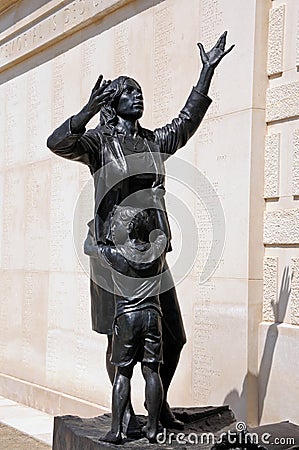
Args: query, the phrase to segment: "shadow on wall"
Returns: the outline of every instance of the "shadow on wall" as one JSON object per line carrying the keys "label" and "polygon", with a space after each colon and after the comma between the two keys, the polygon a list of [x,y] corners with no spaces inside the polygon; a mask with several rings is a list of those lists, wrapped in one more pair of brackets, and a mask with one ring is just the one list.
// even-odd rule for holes
{"label": "shadow on wall", "polygon": [[257,376],[249,372],[246,375],[243,382],[241,394],[235,389],[228,393],[224,400],[223,404],[229,404],[232,409],[238,416],[238,412],[243,412],[247,410],[248,398],[248,386],[258,386],[258,424],[260,424],[263,412],[265,399],[267,391],[272,365],[274,352],[278,336],[278,327],[284,320],[291,291],[290,286],[289,268],[287,266],[284,270],[279,294],[278,301],[272,304],[275,322],[271,324],[267,332],[266,338],[258,374]]}
{"label": "shadow on wall", "polygon": [[1,73],[1,78],[0,85],[34,68],[51,60],[93,37],[97,36],[136,15],[165,1],[166,0],[136,0],[123,7],[116,10],[104,17],[99,19],[91,24],[87,22],[84,28],[67,37],[64,37],[63,40],[54,43],[46,48],[40,48],[37,53],[24,60],[19,61],[10,68]]}

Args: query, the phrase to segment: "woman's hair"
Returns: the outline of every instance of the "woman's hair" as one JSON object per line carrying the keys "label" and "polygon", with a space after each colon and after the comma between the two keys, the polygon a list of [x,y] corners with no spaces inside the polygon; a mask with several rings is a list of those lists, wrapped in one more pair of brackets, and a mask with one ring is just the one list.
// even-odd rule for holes
{"label": "woman's hair", "polygon": [[[126,76],[120,76],[111,82],[107,88],[108,91],[113,91],[112,96],[111,95],[112,100],[108,102],[103,105],[100,111],[100,125],[102,126],[104,125],[112,130],[117,123],[117,119],[116,108],[120,97],[123,91],[126,80],[131,79],[130,77]],[[134,80],[137,85],[138,83]]]}

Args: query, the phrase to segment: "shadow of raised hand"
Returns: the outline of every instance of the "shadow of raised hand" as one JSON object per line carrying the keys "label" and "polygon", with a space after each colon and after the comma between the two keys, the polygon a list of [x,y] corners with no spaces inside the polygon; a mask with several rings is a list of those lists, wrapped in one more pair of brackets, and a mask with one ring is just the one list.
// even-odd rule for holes
{"label": "shadow of raised hand", "polygon": [[277,302],[272,303],[275,321],[268,329],[266,337],[259,370],[259,399],[258,418],[259,424],[261,419],[271,371],[275,347],[278,337],[278,325],[283,322],[286,314],[287,306],[291,291],[291,286],[289,272],[289,267],[285,267],[282,278],[279,296]]}
{"label": "shadow of raised hand", "polygon": [[289,267],[285,267],[283,274],[280,291],[278,299],[276,303],[272,303],[273,310],[276,324],[277,323],[282,323],[284,320],[286,314],[287,306],[291,291],[291,285],[289,273]]}
{"label": "shadow of raised hand", "polygon": [[[258,397],[258,423],[260,423],[262,416],[272,365],[275,347],[278,338],[279,326],[285,319],[287,307],[291,291],[291,279],[289,271],[289,267],[285,267],[282,278],[279,295],[277,301],[271,303],[273,310],[275,322],[270,325],[267,331],[258,373],[258,388],[259,392]],[[248,372],[244,379],[241,393],[239,394],[236,389],[232,390],[224,399],[224,404],[228,404],[244,411],[247,409],[248,395],[248,385],[256,383],[256,376]]]}

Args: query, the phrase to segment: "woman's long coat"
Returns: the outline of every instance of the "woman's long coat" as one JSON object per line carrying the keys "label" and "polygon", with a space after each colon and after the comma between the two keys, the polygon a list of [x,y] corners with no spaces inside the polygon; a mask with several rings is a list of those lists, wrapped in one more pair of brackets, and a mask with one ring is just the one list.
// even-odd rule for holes
{"label": "woman's long coat", "polygon": [[[159,228],[163,230],[170,241],[171,237],[164,199],[165,188],[164,161],[184,145],[197,129],[203,118],[211,102],[210,98],[198,92],[194,87],[187,101],[177,118],[173,119],[171,123],[152,131],[139,127],[139,134],[142,140],[143,155],[136,166],[134,154],[129,156],[124,147],[124,138],[120,133],[99,125],[95,128],[87,131],[83,129],[78,133],[73,133],[71,127],[71,117],[58,127],[48,139],[47,144],[51,151],[60,156],[72,160],[78,161],[88,166],[94,179],[95,195],[95,210],[94,221],[90,223],[90,227],[87,242],[92,239],[99,243],[106,243],[110,233],[110,217],[114,206],[124,201],[128,194],[128,177],[138,173],[149,171],[153,174],[151,187],[142,198],[143,206],[157,210],[157,221]],[[109,292],[103,288],[103,281],[107,283],[108,290],[111,285],[111,275],[102,268],[96,258],[90,258],[91,266],[91,288],[92,322],[93,329],[100,333],[111,334],[114,310],[113,294]],[[173,345],[181,349],[186,339],[178,302],[174,287],[159,296],[163,315],[163,340],[167,334],[173,341]],[[96,282],[97,277],[101,277],[100,283]]]}

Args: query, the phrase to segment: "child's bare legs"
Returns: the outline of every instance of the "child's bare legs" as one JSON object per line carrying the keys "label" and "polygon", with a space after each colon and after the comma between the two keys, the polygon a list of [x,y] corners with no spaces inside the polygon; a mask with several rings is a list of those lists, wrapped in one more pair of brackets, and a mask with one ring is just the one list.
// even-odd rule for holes
{"label": "child's bare legs", "polygon": [[112,421],[111,430],[107,433],[103,439],[105,442],[109,442],[119,444],[122,442],[122,421],[126,406],[130,397],[130,383],[132,376],[134,364],[133,363],[129,365],[122,367],[117,367],[114,381],[113,385],[112,396]]}
{"label": "child's bare legs", "polygon": [[[140,436],[141,432],[141,428],[139,423],[137,419],[131,403],[131,399],[129,395],[128,403],[125,410],[123,418],[123,431],[127,436],[136,437]],[[114,380],[116,372],[116,366],[111,363],[112,343],[112,335],[107,335],[108,343],[106,353],[106,367],[108,375],[112,385],[114,384]]]}
{"label": "child's bare legs", "polygon": [[162,403],[163,395],[163,388],[161,380],[159,373],[159,363],[142,363],[142,372],[146,383],[145,390],[145,398],[147,406],[148,414],[148,421],[146,429],[146,436],[150,442],[156,442],[156,438],[158,430],[158,422]]}

